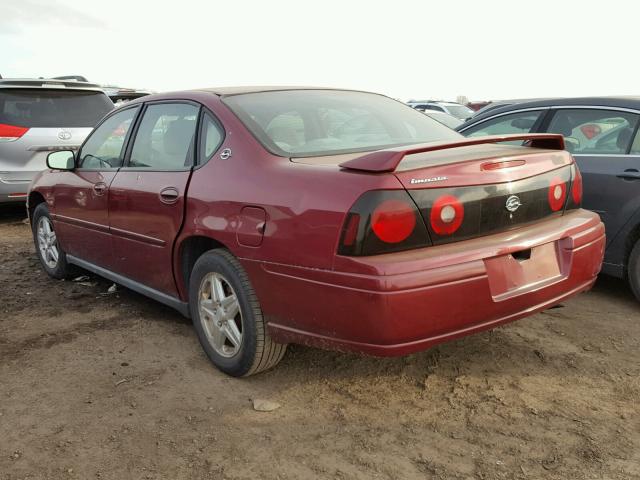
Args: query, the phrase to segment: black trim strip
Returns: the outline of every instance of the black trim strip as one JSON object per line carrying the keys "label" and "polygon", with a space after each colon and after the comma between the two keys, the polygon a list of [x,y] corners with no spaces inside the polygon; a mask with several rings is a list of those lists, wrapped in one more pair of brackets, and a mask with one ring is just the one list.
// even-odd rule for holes
{"label": "black trim strip", "polygon": [[159,302],[176,310],[187,318],[190,318],[189,304],[169,295],[151,288],[121,275],[78,258],[68,254],[67,253],[66,258],[68,262],[94,273]]}

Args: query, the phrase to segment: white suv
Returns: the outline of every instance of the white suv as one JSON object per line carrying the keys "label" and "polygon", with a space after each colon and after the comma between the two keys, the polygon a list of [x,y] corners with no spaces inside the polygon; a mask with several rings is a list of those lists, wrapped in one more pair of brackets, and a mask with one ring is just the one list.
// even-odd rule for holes
{"label": "white suv", "polygon": [[51,151],[77,149],[101,118],[115,107],[113,103],[99,86],[84,82],[49,79],[0,79],[0,203],[15,202],[25,202],[30,183],[36,173],[46,168],[46,157]]}

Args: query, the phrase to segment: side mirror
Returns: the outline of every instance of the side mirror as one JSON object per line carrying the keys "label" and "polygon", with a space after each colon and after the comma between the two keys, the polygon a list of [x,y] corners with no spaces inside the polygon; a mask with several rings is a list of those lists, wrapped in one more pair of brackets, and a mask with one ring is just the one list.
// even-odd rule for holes
{"label": "side mirror", "polygon": [[69,150],[60,150],[48,154],[46,163],[48,168],[54,170],[73,170],[75,167],[75,155],[73,151]]}

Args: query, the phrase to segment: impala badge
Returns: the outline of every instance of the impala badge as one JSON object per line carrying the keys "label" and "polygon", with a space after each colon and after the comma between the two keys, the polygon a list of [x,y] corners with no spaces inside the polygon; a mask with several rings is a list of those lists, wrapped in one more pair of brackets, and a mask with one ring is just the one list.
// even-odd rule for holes
{"label": "impala badge", "polygon": [[515,212],[522,204],[518,196],[514,195],[509,196],[506,201],[505,208],[510,212]]}
{"label": "impala badge", "polygon": [[435,182],[444,181],[448,179],[446,176],[435,176],[437,177],[425,178],[413,178],[410,180],[410,184],[415,184],[430,183]]}

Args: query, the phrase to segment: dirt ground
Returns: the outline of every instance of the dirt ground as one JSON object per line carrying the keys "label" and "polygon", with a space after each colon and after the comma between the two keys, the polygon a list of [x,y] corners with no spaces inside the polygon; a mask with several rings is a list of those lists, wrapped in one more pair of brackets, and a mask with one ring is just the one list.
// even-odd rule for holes
{"label": "dirt ground", "polygon": [[[602,277],[594,290],[557,308],[501,328],[446,344],[406,358],[379,359],[292,346],[277,369],[243,380],[229,378],[212,367],[201,350],[189,322],[171,310],[124,289],[105,295],[111,283],[93,276],[83,283],[50,280],[39,267],[22,210],[3,208],[0,217],[0,479],[436,479],[640,479],[640,308],[623,282]],[[269,413],[253,411],[252,399],[277,401],[282,407]]]}

